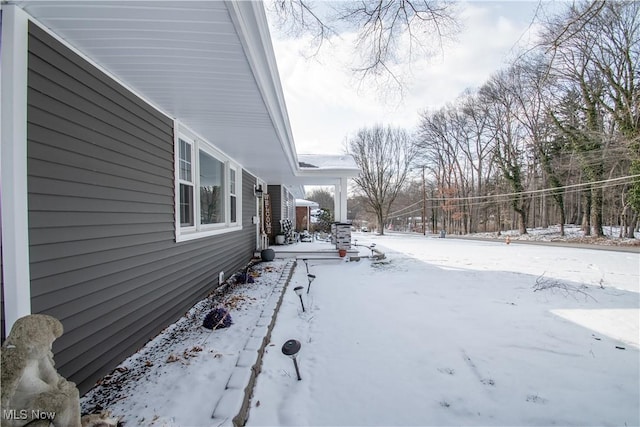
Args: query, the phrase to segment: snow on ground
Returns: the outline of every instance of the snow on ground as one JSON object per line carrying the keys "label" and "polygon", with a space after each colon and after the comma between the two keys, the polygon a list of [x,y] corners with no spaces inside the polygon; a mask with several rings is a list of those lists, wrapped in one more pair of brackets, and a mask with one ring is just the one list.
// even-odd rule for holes
{"label": "snow on ground", "polygon": [[[639,425],[638,325],[639,321],[639,256],[635,253],[619,253],[577,249],[404,236],[359,236],[361,243],[373,242],[388,255],[381,263],[368,260],[340,264],[317,261],[309,268],[317,277],[305,302],[308,310],[302,314],[299,301],[292,291],[286,293],[254,393],[248,425],[600,425]],[[297,339],[303,344],[298,359],[303,381],[296,381],[292,361],[281,354],[280,346],[288,339]],[[306,285],[306,271],[299,266],[290,285]],[[544,285],[556,285],[536,291]]]}
{"label": "snow on ground", "polygon": [[[388,257],[380,262],[365,258],[357,262],[309,260],[309,270],[317,277],[303,297],[307,311],[303,313],[294,286],[309,286],[304,262],[299,261],[283,300],[251,402],[248,425],[363,425],[639,425],[640,384],[639,359],[640,285],[640,255],[636,253],[482,241],[403,235],[376,236],[370,233],[355,233],[360,245],[374,242]],[[284,263],[277,259],[257,280],[257,284],[237,286],[228,297],[241,302],[231,312],[235,325],[212,333],[200,327],[204,314],[215,304],[206,299],[127,362],[82,399],[85,412],[101,406],[122,417],[127,426],[212,426],[210,415],[249,331]],[[303,345],[298,357],[302,381],[297,381],[292,361],[280,352],[287,339],[298,339]],[[322,244],[296,244],[301,249]],[[360,247],[363,257],[371,251]]]}
{"label": "snow on ground", "polygon": [[502,231],[499,236],[496,232],[475,233],[467,235],[470,237],[503,240],[508,236],[513,241],[519,240],[524,241],[557,242],[570,242],[578,244],[582,243],[587,244],[595,244],[603,246],[640,246],[640,232],[635,232],[635,238],[620,238],[620,227],[614,226],[603,226],[604,237],[586,236],[579,225],[567,224],[565,227],[565,235],[561,237],[559,225],[554,225],[544,228],[527,228],[527,234],[521,235],[518,230],[512,230]]}
{"label": "snow on ground", "polygon": [[[237,284],[231,279],[229,292],[213,294],[199,302],[182,318],[148,343],[143,349],[126,360],[111,374],[103,378],[98,385],[81,398],[82,413],[92,413],[107,409],[123,421],[126,427],[141,426],[208,426],[211,420],[211,415],[224,389],[240,353],[260,315],[263,306],[280,276],[285,264],[281,259],[267,264],[258,264],[250,269],[254,283]],[[229,328],[213,330],[202,328],[203,318],[215,307],[224,307],[229,310],[233,323]]]}

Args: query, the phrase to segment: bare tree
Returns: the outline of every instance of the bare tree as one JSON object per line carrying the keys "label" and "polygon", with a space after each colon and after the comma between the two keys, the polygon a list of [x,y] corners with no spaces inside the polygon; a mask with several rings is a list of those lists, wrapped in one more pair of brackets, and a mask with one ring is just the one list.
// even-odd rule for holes
{"label": "bare tree", "polygon": [[310,35],[312,39],[311,44],[315,50],[314,54],[317,54],[325,41],[330,37],[336,33],[327,20],[318,14],[315,10],[312,2],[304,0],[274,0],[271,4],[270,10],[274,12],[275,22],[276,26],[289,35],[296,38],[305,35]]}
{"label": "bare tree", "polygon": [[400,128],[384,127],[379,124],[371,128],[362,128],[349,140],[347,148],[361,170],[360,175],[353,180],[357,188],[363,192],[367,199],[368,203],[375,213],[377,219],[379,233],[384,235],[384,226],[392,205],[407,179],[417,152],[414,142],[406,130]]}
{"label": "bare tree", "polygon": [[[636,2],[613,2],[592,1],[573,5],[563,13],[545,23],[542,46],[551,57],[550,70],[560,84],[557,92],[566,99],[573,99],[572,111],[565,109],[572,117],[571,122],[557,116],[555,123],[568,137],[580,159],[584,176],[591,182],[599,182],[606,178],[608,151],[617,144],[618,134],[628,148],[627,154],[640,171],[640,71],[640,4]],[[585,199],[590,205],[590,226],[595,235],[602,236],[604,197],[602,187],[594,185]],[[632,193],[640,184],[639,179],[632,187]]]}
{"label": "bare tree", "polygon": [[495,73],[480,91],[481,98],[488,107],[489,124],[494,136],[494,158],[503,176],[509,183],[513,194],[511,198],[511,206],[518,216],[520,234],[527,234],[528,214],[530,198],[524,191],[528,189],[527,170],[531,159],[528,155],[528,150],[530,146],[525,129],[518,117],[522,112],[513,89],[516,84],[516,74],[513,68]]}
{"label": "bare tree", "polygon": [[[467,148],[465,152],[470,164],[470,169],[475,188],[474,196],[482,196],[487,195],[486,185],[492,174],[494,165],[491,158],[494,148],[494,135],[490,130],[490,116],[488,113],[488,106],[483,103],[478,95],[474,93],[467,93],[459,99],[466,123],[468,127],[468,135]],[[487,213],[490,203],[486,202],[481,204],[485,217],[481,220],[484,226],[485,231],[489,221]],[[477,223],[481,222],[479,218],[475,222]],[[471,228],[472,233],[477,231]]]}
{"label": "bare tree", "polygon": [[316,188],[311,191],[307,193],[305,197],[309,200],[314,201],[318,203],[320,208],[327,210],[334,213],[334,197],[331,192],[324,188]]}
{"label": "bare tree", "polygon": [[[421,113],[418,134],[420,149],[419,163],[429,174],[432,229],[438,223],[459,232],[473,231],[479,220],[501,229],[517,221],[523,234],[529,222],[545,225],[551,220],[560,223],[561,231],[564,223],[582,223],[586,234],[603,235],[603,221],[620,226],[621,234],[630,237],[637,228],[640,211],[640,89],[640,1],[588,1],[571,3],[543,24],[542,45],[525,53],[510,67],[497,73],[478,91],[469,91],[452,103],[437,111]],[[420,196],[407,194],[407,198],[398,197],[393,209],[397,222],[424,209]]]}
{"label": "bare tree", "polygon": [[[465,91],[455,102],[435,112],[422,111],[418,128],[418,142],[420,149],[420,162],[425,165],[437,183],[437,195],[444,215],[442,227],[452,232],[476,232],[480,222],[486,229],[488,218],[487,201],[478,198],[486,194],[486,183],[492,172],[493,135],[489,130],[489,116],[486,104],[473,92]],[[485,218],[479,219],[479,213],[482,209]]]}
{"label": "bare tree", "polygon": [[[529,140],[531,153],[529,169],[541,173],[545,187],[559,189],[550,193],[558,208],[560,216],[560,234],[564,236],[565,213],[563,192],[559,190],[563,185],[562,179],[563,169],[560,165],[562,158],[562,145],[558,143],[559,139],[554,132],[553,122],[548,113],[549,107],[550,91],[553,87],[550,83],[551,76],[548,72],[548,65],[542,56],[533,56],[525,58],[511,67],[513,78],[509,89],[519,108],[519,113],[515,117],[523,126]],[[546,194],[542,194],[543,199]]]}
{"label": "bare tree", "polygon": [[344,30],[355,32],[353,71],[362,79],[369,77],[389,77],[401,88],[401,80],[394,66],[411,62],[417,55],[432,56],[436,47],[441,49],[444,40],[452,40],[459,30],[457,8],[454,2],[439,0],[365,0],[315,4],[310,0],[274,0],[272,9],[277,17],[277,23],[291,35],[296,36],[307,34],[311,36],[313,48],[316,54],[326,40]]}
{"label": "bare tree", "polygon": [[443,214],[442,227],[450,232],[462,232],[467,233],[471,227],[471,206],[468,199],[473,190],[475,175],[469,156],[470,129],[466,117],[462,110],[454,105],[449,105],[434,113],[422,113],[418,132],[421,162],[435,177],[437,184],[437,194]]}
{"label": "bare tree", "polygon": [[451,111],[454,106],[447,106],[431,114],[427,112],[422,113],[418,133],[418,140],[420,163],[435,177],[437,201],[443,213],[441,217],[441,228],[453,232],[455,227],[454,216],[457,220],[461,212],[458,209],[458,203],[454,202],[460,195],[460,177],[458,173],[459,168],[454,167],[457,159],[454,125],[451,120]]}

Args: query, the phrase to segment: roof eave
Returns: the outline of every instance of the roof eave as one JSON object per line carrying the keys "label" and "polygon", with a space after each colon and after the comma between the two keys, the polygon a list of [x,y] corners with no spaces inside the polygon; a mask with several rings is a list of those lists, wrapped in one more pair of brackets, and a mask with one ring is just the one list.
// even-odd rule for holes
{"label": "roof eave", "polygon": [[277,133],[292,174],[299,172],[298,158],[292,133],[276,60],[272,45],[267,19],[262,2],[225,0],[226,4],[250,65],[275,129]]}

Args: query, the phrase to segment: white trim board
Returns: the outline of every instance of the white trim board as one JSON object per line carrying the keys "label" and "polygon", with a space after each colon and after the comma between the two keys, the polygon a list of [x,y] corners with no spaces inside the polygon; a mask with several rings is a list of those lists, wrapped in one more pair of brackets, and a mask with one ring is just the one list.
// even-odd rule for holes
{"label": "white trim board", "polygon": [[16,319],[31,313],[31,303],[29,257],[27,171],[27,119],[28,15],[20,8],[14,5],[3,5],[2,10],[2,48],[0,52],[0,92],[1,96],[0,111],[0,195],[2,234],[2,258],[4,297],[5,332],[7,336]]}

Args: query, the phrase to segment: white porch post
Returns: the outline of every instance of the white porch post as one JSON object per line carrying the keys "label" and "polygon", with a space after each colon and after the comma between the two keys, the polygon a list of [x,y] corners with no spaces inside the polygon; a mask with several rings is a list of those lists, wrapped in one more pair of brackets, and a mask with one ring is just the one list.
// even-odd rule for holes
{"label": "white porch post", "polygon": [[335,220],[344,223],[347,221],[347,189],[348,179],[344,177],[340,177],[340,184],[335,186]]}
{"label": "white porch post", "polygon": [[0,216],[2,236],[2,256],[5,326],[7,335],[14,322],[19,318],[31,312],[28,234],[27,169],[27,70],[28,16],[20,7],[4,4],[2,8],[2,45],[0,63],[0,128]]}

